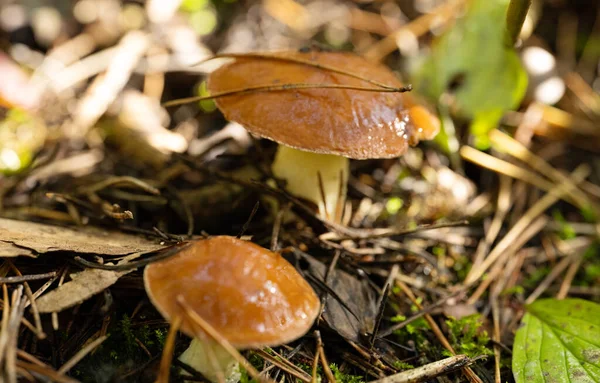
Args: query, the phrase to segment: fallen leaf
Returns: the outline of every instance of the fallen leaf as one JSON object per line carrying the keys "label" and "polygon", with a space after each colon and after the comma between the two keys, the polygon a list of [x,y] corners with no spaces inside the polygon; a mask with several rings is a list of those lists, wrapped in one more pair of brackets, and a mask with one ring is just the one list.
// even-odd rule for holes
{"label": "fallen leaf", "polygon": [[29,249],[19,247],[11,243],[0,240],[0,257],[8,257],[27,256],[35,258],[34,253]]}
{"label": "fallen leaf", "polygon": [[549,299],[541,299],[526,307],[527,313],[522,320],[521,328],[517,331],[513,348],[513,372],[516,383],[573,382],[600,382],[600,305],[580,299],[567,299],[563,300]]}
{"label": "fallen leaf", "polygon": [[36,302],[39,312],[44,313],[59,312],[81,303],[116,283],[119,278],[134,270],[122,271],[117,271],[94,269],[88,269],[71,275],[72,280],[62,285],[37,299]]}
{"label": "fallen leaf", "polygon": [[74,228],[58,226],[0,218],[0,257],[12,257],[20,255],[31,255],[32,253],[29,249],[36,253],[43,253],[57,251],[70,251],[78,253],[90,253],[106,255],[124,255],[136,252],[146,252],[158,250],[164,247],[157,243],[140,237],[91,227],[80,227]]}
{"label": "fallen leaf", "polygon": [[[346,339],[361,343],[365,334],[372,334],[377,310],[375,293],[366,280],[360,280],[356,277],[342,270],[335,269],[329,274],[327,286],[335,293],[336,297],[328,293],[323,312],[323,317],[329,326]],[[328,266],[301,252],[295,252],[309,263],[308,272],[321,281],[324,277]],[[319,291],[324,291],[317,285],[312,285]]]}

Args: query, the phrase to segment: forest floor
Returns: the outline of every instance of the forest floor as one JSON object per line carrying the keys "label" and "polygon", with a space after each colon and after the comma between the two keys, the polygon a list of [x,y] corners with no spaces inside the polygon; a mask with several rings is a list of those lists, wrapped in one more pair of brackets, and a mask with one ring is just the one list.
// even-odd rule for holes
{"label": "forest floor", "polygon": [[[190,337],[181,333],[169,344],[169,323],[155,310],[144,289],[143,268],[177,243],[218,235],[237,236],[282,253],[318,292],[325,309],[306,336],[283,346],[241,352],[266,380],[368,382],[395,375],[390,381],[515,382],[522,357],[515,335],[530,304],[539,310],[566,298],[600,303],[600,128],[600,5],[593,2],[534,1],[515,48],[505,43],[507,1],[469,0],[471,11],[465,12],[465,1],[294,1],[209,0],[153,1],[82,0],[70,2],[11,1],[0,4],[0,271],[2,319],[0,338],[0,381],[149,382],[156,380],[165,345],[174,355],[170,379],[180,382],[183,365],[176,357],[189,346]],[[206,78],[218,63],[197,64],[217,53],[304,49],[351,50],[392,69],[439,114],[443,131],[433,140],[409,148],[400,158],[351,161],[344,215],[335,224],[319,216],[314,206],[281,190],[270,171],[277,145],[250,135],[241,125],[227,121],[211,99],[166,108],[163,103],[184,97],[208,96]],[[599,358],[585,356],[600,371]],[[416,381],[397,374],[413,371]],[[428,370],[416,368],[440,361]],[[243,370],[243,383],[253,379]],[[191,380],[204,379],[193,370]]]}

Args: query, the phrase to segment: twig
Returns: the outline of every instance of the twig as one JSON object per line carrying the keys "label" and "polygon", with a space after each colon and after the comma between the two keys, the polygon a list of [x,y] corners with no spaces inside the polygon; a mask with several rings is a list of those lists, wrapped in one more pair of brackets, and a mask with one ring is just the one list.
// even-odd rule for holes
{"label": "twig", "polygon": [[171,322],[170,326],[164,346],[160,363],[160,366],[155,383],[169,383],[169,373],[175,345],[175,340],[178,331],[182,322],[182,318],[180,316],[176,316]]}
{"label": "twig", "polygon": [[190,241],[185,243],[176,245],[156,255],[137,261],[120,263],[116,265],[106,265],[88,261],[79,256],[74,257],[73,261],[78,264],[85,267],[104,270],[119,271],[126,271],[138,268],[154,262],[168,258],[180,252],[192,245],[195,241]]}
{"label": "twig", "polygon": [[96,193],[99,191],[111,186],[123,185],[129,185],[134,186],[142,190],[154,195],[160,195],[160,191],[156,188],[141,180],[134,177],[128,176],[113,176],[106,179],[96,183],[89,186],[83,187],[78,190],[78,193],[85,194],[92,193]]}
{"label": "twig", "polygon": [[329,364],[326,358],[320,333],[317,329],[314,333],[316,339],[318,354],[325,374],[327,378],[330,383],[336,383],[336,380],[329,366]]}
{"label": "twig", "polygon": [[[52,312],[51,315],[51,320],[53,328],[57,332],[59,328],[58,313],[58,312]],[[69,265],[65,265],[60,275],[58,286],[59,287],[63,285],[65,279],[69,269]]]}
{"label": "twig", "polygon": [[179,191],[170,185],[167,184],[166,188],[170,194],[172,194],[179,204],[183,210],[185,217],[187,225],[187,229],[186,234],[188,238],[192,238],[195,227],[195,220],[194,215],[188,203],[184,199]]}
{"label": "twig", "polygon": [[5,284],[20,283],[28,281],[40,280],[54,277],[57,273],[55,271],[42,274],[36,274],[7,277],[0,277],[0,284]]}
{"label": "twig", "polygon": [[363,76],[341,69],[324,64],[318,63],[309,59],[305,60],[297,57],[289,57],[282,55],[263,53],[220,53],[200,62],[200,63],[219,58],[246,58],[250,57],[256,59],[273,60],[297,63],[330,72],[343,75],[363,81],[384,89],[395,91],[411,91],[410,86],[401,88],[393,87]]}
{"label": "twig", "polygon": [[[46,334],[44,333],[38,308],[37,309],[36,299],[28,283],[25,281],[23,284],[26,294],[29,300],[29,305],[31,305],[31,311],[34,317],[35,329],[36,329],[35,333],[38,339],[46,339]],[[9,260],[7,259],[4,261],[10,266],[14,273],[19,276],[23,276],[19,269]]]}
{"label": "twig", "polygon": [[411,85],[398,88],[389,87],[385,88],[375,87],[367,87],[322,83],[288,83],[290,84],[272,85],[260,85],[244,87],[220,92],[216,92],[208,96],[196,96],[178,99],[167,102],[162,105],[166,108],[200,101],[208,100],[257,92],[266,92],[283,91],[303,89],[332,89],[349,90],[370,92],[393,93],[401,93],[413,90]]}
{"label": "twig", "polygon": [[492,314],[493,328],[492,338],[495,342],[493,347],[494,351],[494,357],[495,367],[494,371],[495,375],[495,383],[501,383],[500,366],[501,351],[498,345],[500,341],[500,310],[498,302],[498,295],[490,294],[490,301]]}
{"label": "twig", "polygon": [[378,380],[372,381],[369,383],[416,383],[430,381],[441,375],[443,375],[468,366],[472,361],[467,355],[456,355],[420,367],[398,373]]}
{"label": "twig", "polygon": [[568,270],[557,294],[556,299],[565,299],[567,296],[574,278],[581,265],[583,261],[583,257],[577,257],[577,259],[570,265]]}
{"label": "twig", "polygon": [[2,285],[3,295],[3,301],[2,320],[0,330],[0,367],[2,364],[4,359],[5,351],[4,351],[6,343],[8,342],[8,338],[9,332],[8,333],[9,319],[9,315],[11,311],[11,307],[8,294],[8,289],[6,284]]}
{"label": "twig", "polygon": [[320,357],[320,351],[318,343],[315,347],[315,351],[314,356],[312,368],[312,376],[311,383],[316,383],[318,382],[317,377],[317,370],[318,364]]}
{"label": "twig", "polygon": [[527,15],[528,10],[531,4],[532,0],[511,0],[507,11],[506,22],[506,31],[505,42],[508,47],[513,47],[517,42]]}
{"label": "twig", "polygon": [[89,343],[74,355],[65,363],[58,369],[58,373],[63,374],[67,373],[67,372],[86,356],[105,341],[109,337],[105,335],[100,337],[93,341]]}
{"label": "twig", "polygon": [[468,224],[467,220],[460,220],[462,221],[437,223],[438,224],[422,225],[413,229],[388,228],[374,229],[353,229],[353,234],[347,234],[332,232],[322,234],[319,238],[323,240],[334,241],[342,241],[350,239],[354,240],[365,239],[373,239],[390,237],[395,236],[402,236],[416,233],[424,231],[433,230],[443,228],[461,226]]}
{"label": "twig", "polygon": [[372,350],[379,332],[380,327],[389,293],[390,287],[394,282],[399,271],[399,267],[396,263],[393,267],[389,277],[381,294],[380,299],[378,303],[378,307],[377,314],[375,318],[375,324],[371,335],[369,341],[370,346],[371,350]]}
{"label": "twig", "polygon": [[9,316],[7,330],[8,334],[2,339],[3,343],[0,347],[0,355],[4,355],[4,367],[6,374],[8,383],[17,383],[16,369],[17,363],[16,352],[17,348],[19,329],[25,308],[26,297],[23,297],[23,285],[21,285],[14,290],[11,299],[11,303],[12,309]]}
{"label": "twig", "polygon": [[480,265],[489,249],[496,239],[502,227],[502,224],[510,208],[511,198],[512,179],[503,175],[499,175],[499,184],[498,198],[493,218],[490,226],[486,229],[485,236],[480,242],[473,257],[474,261],[472,267],[476,267]]}
{"label": "twig", "polygon": [[29,362],[42,366],[46,366],[45,364],[34,356],[20,349],[17,349],[17,357],[24,359]]}
{"label": "twig", "polygon": [[288,212],[291,207],[289,203],[281,206],[275,217],[273,225],[270,247],[271,251],[276,252],[279,248],[278,240],[284,215]]}
{"label": "twig", "polygon": [[240,239],[244,234],[247,230],[252,220],[257,212],[260,205],[260,201],[257,201],[254,206],[248,218],[244,224],[243,225],[240,231],[236,237],[238,239]]}
{"label": "twig", "polygon": [[53,381],[59,383],[79,383],[79,381],[75,379],[68,377],[58,373],[54,370],[49,367],[37,365],[38,364],[28,363],[19,360],[16,362],[17,366],[29,371],[32,371],[41,375],[45,376],[49,378]]}

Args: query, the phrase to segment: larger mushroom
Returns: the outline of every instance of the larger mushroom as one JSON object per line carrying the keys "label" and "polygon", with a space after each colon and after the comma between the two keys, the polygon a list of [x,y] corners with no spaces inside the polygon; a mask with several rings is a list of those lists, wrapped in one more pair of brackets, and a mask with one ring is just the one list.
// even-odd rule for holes
{"label": "larger mushroom", "polygon": [[[337,209],[345,198],[350,159],[394,158],[402,155],[410,145],[433,138],[439,130],[439,120],[408,93],[375,92],[346,89],[318,88],[294,88],[293,84],[320,84],[376,88],[373,84],[355,76],[371,80],[399,89],[403,85],[387,67],[370,62],[352,53],[312,51],[292,51],[287,52],[236,55],[234,60],[211,73],[208,79],[208,88],[214,94],[271,85],[292,84],[284,89],[236,93],[216,98],[216,104],[228,120],[240,123],[252,134],[277,142],[279,146],[272,167],[275,176],[286,180],[288,192],[317,203],[322,218],[333,218],[339,215]],[[354,75],[353,76],[330,70],[331,67]],[[320,173],[324,192],[322,196],[318,173]]]}
{"label": "larger mushroom", "polygon": [[190,346],[179,358],[213,381],[217,381],[218,370],[209,359],[214,355],[220,372],[235,381],[236,362],[220,345],[207,336],[203,339],[197,339],[195,325],[175,299],[181,295],[194,312],[207,322],[237,349],[247,349],[278,345],[290,342],[304,335],[311,327],[319,312],[320,304],[318,297],[296,269],[281,256],[255,244],[228,236],[219,236],[195,242],[170,258],[153,263],[146,267],[144,274],[145,287],[150,299],[159,312],[169,321],[181,318],[181,331],[194,338]]}

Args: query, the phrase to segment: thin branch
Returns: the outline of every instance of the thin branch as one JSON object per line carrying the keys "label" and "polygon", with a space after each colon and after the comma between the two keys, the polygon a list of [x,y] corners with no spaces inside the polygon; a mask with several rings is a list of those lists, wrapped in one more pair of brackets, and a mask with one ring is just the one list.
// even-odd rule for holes
{"label": "thin branch", "polygon": [[508,47],[513,47],[517,42],[527,15],[529,9],[532,2],[532,0],[511,0],[507,11],[506,22],[506,31],[505,42]]}

